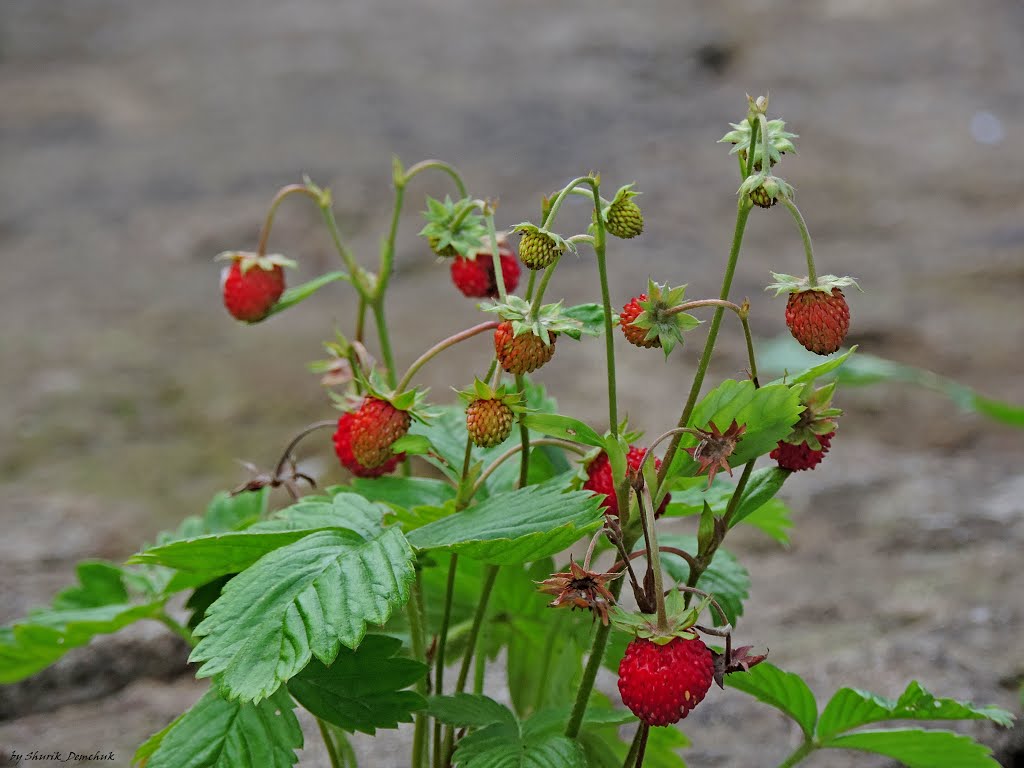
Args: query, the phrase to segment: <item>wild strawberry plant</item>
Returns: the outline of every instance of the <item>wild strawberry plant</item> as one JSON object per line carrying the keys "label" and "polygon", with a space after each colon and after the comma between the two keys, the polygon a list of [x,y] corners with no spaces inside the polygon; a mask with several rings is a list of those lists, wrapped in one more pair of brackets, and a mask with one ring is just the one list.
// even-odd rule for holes
{"label": "wild strawberry plant", "polygon": [[[288,443],[275,467],[216,497],[204,515],[187,519],[123,565],[86,561],[78,569],[80,584],[58,594],[52,605],[0,631],[3,683],[31,675],[92,638],[145,618],[161,621],[191,644],[197,677],[211,679],[210,689],[192,708],[140,746],[135,760],[148,766],[292,766],[304,739],[293,710],[301,705],[316,718],[333,766],[356,765],[348,734],[381,732],[412,722],[411,766],[598,768],[684,765],[674,750],[685,742],[673,726],[697,706],[715,707],[714,683],[751,695],[796,721],[804,738],[780,766],[793,766],[817,749],[841,748],[881,753],[911,766],[996,766],[986,746],[947,730],[871,727],[882,721],[986,719],[1007,726],[1009,712],[936,697],[915,681],[894,701],[847,687],[821,707],[801,677],[771,665],[757,648],[757,627],[745,628],[742,646],[732,638],[751,584],[749,574],[724,544],[730,531],[742,523],[776,531],[788,521],[774,498],[792,472],[817,468],[837,435],[836,382],[825,383],[847,363],[853,350],[773,381],[760,380],[747,303],[734,303],[730,291],[751,209],[779,207],[791,214],[803,242],[807,275],[775,274],[771,288],[790,295],[784,317],[797,342],[824,356],[840,350],[850,322],[846,277],[818,276],[807,225],[776,167],[796,139],[758,98],[722,141],[731,145],[741,173],[734,234],[718,297],[686,299],[686,288],[653,281],[611,290],[606,271],[609,245],[642,235],[644,221],[632,184],[605,199],[598,174],[580,176],[543,202],[541,219],[518,224],[519,258],[495,225],[495,204],[469,195],[456,169],[436,160],[393,168],[394,215],[374,274],[348,248],[332,213],[330,192],[308,181],[280,189],[272,203],[255,253],[225,253],[224,303],[238,321],[258,323],[338,280],[350,283],[355,325],[326,344],[330,358],[314,363],[341,414],[303,429]],[[399,218],[409,183],[426,171],[441,171],[453,180],[457,198],[428,199],[422,235],[466,297],[484,298],[482,322],[437,342],[400,373],[395,366],[386,312]],[[709,311],[711,321],[678,420],[650,440],[620,421],[616,390],[616,333],[637,347],[678,353]],[[556,361],[557,345],[604,336],[608,420],[595,426],[563,413],[529,374]],[[285,291],[285,270],[295,262],[265,252],[276,210],[291,195],[307,196],[318,207],[344,268]],[[420,370],[455,344],[486,334],[494,343],[475,370],[450,375],[459,397],[432,399],[414,383]],[[570,307],[546,299],[562,257],[581,250],[593,251],[601,301]],[[736,317],[748,351],[749,378],[719,382],[704,394],[706,373],[727,313]],[[348,481],[321,489],[295,465],[296,445],[328,434]],[[556,224],[568,196],[583,196],[594,209],[588,232],[564,235]],[[593,688],[601,665],[616,671],[622,705]],[[487,681],[503,663],[510,707],[487,695]],[[185,592],[190,616],[184,625],[171,616],[167,601]],[[662,519],[692,519],[691,535],[668,535]],[[270,505],[273,487],[284,487],[292,502]],[[581,544],[582,562],[565,554]]]}

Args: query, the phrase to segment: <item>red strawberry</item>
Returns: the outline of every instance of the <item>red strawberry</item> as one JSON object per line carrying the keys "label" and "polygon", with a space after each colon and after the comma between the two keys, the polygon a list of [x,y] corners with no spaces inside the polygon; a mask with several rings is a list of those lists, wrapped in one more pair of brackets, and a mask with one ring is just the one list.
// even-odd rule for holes
{"label": "red strawberry", "polygon": [[785,313],[786,322],[794,338],[810,351],[822,355],[832,354],[840,348],[849,329],[850,319],[849,307],[841,289],[833,286],[830,294],[819,290],[808,290],[792,293],[788,300]]}
{"label": "red strawberry", "polygon": [[389,462],[393,457],[391,445],[407,433],[411,423],[411,415],[406,411],[397,409],[391,402],[367,395],[359,408],[354,412],[350,427],[352,453],[356,460],[363,466],[369,469],[375,469]]}
{"label": "red strawberry", "polygon": [[701,640],[676,637],[664,645],[640,637],[630,643],[620,664],[618,686],[623,703],[644,723],[654,726],[664,726],[678,722],[703,700],[712,683],[714,671],[714,660],[711,652]]}
{"label": "red strawberry", "polygon": [[224,305],[232,316],[241,321],[252,323],[258,322],[266,317],[285,289],[285,280],[282,265],[278,263],[270,265],[268,269],[256,261],[238,255],[222,273],[222,288]]}
{"label": "red strawberry", "polygon": [[556,334],[548,332],[549,343],[545,344],[540,337],[529,331],[522,333],[518,336],[514,335],[512,321],[505,320],[498,325],[494,336],[496,356],[503,370],[516,375],[529,373],[539,368],[552,359],[555,348]]}
{"label": "red strawberry", "polygon": [[393,472],[404,459],[404,454],[394,455],[382,464],[374,468],[369,468],[360,463],[355,457],[352,448],[352,423],[355,417],[353,413],[346,412],[338,419],[338,426],[334,436],[335,451],[342,465],[357,477],[372,478]]}
{"label": "red strawberry", "polygon": [[[478,251],[474,258],[465,258],[460,255],[453,259],[450,267],[452,282],[466,296],[472,298],[497,298],[499,294],[491,253],[489,249]],[[518,284],[520,273],[519,262],[513,250],[499,239],[499,256],[503,280],[507,292],[513,292]]]}
{"label": "red strawberry", "polygon": [[[583,489],[592,491],[607,496],[602,504],[605,510],[605,514],[617,516],[619,512],[612,472],[607,454],[602,451],[587,467],[588,478],[583,485]],[[627,456],[627,463],[630,469],[637,471],[640,467],[647,449],[631,446]],[[663,515],[671,498],[669,493],[655,513],[656,518]],[[660,469],[661,461],[655,457],[655,468]]]}
{"label": "red strawberry", "polygon": [[835,435],[835,431],[822,435],[816,435],[822,449],[816,450],[810,447],[806,441],[796,445],[783,441],[779,441],[778,445],[770,454],[770,458],[776,460],[780,468],[793,471],[812,470],[823,460],[825,454],[829,451],[831,439]]}
{"label": "red strawberry", "polygon": [[638,296],[633,298],[624,306],[620,316],[620,325],[626,338],[630,343],[640,347],[649,348],[662,346],[660,339],[657,335],[650,339],[646,338],[650,329],[637,326],[634,322],[644,311],[639,302],[648,300],[647,294],[642,293]]}

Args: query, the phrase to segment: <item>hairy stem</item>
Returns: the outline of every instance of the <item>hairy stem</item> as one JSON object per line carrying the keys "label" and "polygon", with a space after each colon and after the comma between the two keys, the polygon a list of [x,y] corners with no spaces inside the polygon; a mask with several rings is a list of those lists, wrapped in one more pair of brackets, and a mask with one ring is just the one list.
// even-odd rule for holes
{"label": "hairy stem", "polygon": [[814,260],[812,243],[806,223],[801,213],[795,203],[791,200],[781,195],[779,199],[790,212],[799,230],[804,248],[808,271],[808,277],[809,285],[813,287],[817,284],[817,277]]}
{"label": "hairy stem", "polygon": [[381,353],[386,370],[386,379],[390,388],[395,388],[397,379],[395,369],[394,359],[392,351],[383,301],[378,298],[371,302],[378,334]]}
{"label": "hairy stem", "polygon": [[500,257],[493,211],[488,210],[485,217],[491,246],[491,250],[492,266],[494,271],[497,288],[499,295],[499,302],[504,303],[507,299],[507,292]]}
{"label": "hairy stem", "polygon": [[402,181],[403,186],[415,176],[421,172],[430,169],[434,169],[439,170],[449,175],[454,182],[461,198],[469,196],[461,176],[453,166],[440,160],[432,159],[428,159],[418,162],[404,171]]}
{"label": "hairy stem", "polygon": [[320,205],[320,197],[311,189],[305,185],[294,184],[285,186],[278,190],[271,202],[261,230],[257,248],[257,254],[260,258],[265,255],[274,218],[277,210],[281,203],[289,196],[295,194],[305,194]]}
{"label": "hairy stem", "polygon": [[[413,660],[425,662],[425,648],[423,618],[420,611],[422,586],[419,573],[412,585],[412,593],[406,606]],[[426,749],[428,723],[426,713],[419,712],[415,715],[412,760],[412,768],[422,768]],[[427,692],[427,680],[424,676],[417,683],[417,692],[425,696]]]}
{"label": "hairy stem", "polygon": [[415,374],[428,362],[440,353],[449,348],[476,335],[498,327],[499,321],[486,321],[447,338],[439,342],[422,354],[408,369],[397,386],[397,391],[403,391],[408,385]]}
{"label": "hairy stem", "polygon": [[608,397],[609,427],[612,438],[617,440],[618,434],[616,375],[612,314],[606,262],[606,232],[604,222],[600,214],[601,202],[598,183],[594,182],[592,188],[595,210],[596,229],[593,246],[595,251],[599,275],[604,313],[604,326],[606,345],[606,368]]}

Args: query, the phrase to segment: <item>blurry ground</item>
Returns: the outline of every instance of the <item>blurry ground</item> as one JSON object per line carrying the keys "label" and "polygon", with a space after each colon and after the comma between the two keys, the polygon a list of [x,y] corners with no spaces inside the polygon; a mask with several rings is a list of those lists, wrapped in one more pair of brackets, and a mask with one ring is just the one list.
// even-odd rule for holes
{"label": "blurry ground", "polygon": [[[334,189],[341,225],[367,264],[389,217],[391,151],[408,163],[432,155],[458,163],[475,194],[500,198],[499,227],[536,215],[540,196],[588,169],[600,170],[608,188],[636,179],[649,225],[643,239],[610,255],[615,302],[642,290],[646,276],[690,285],[689,296],[715,295],[733,224],[736,165],[714,141],[745,111],[743,94],[772,91],[772,109],[800,133],[799,154],[783,163],[816,240],[820,271],[857,275],[867,293],[852,296],[853,340],[866,351],[933,368],[997,397],[1021,401],[1024,257],[1020,180],[1024,177],[1024,7],[1014,0],[979,3],[861,0],[819,2],[537,2],[264,0],[143,4],[117,0],[8,0],[0,10],[0,410],[0,554],[4,575],[0,621],[13,620],[69,582],[77,558],[120,558],[242,477],[236,456],[268,464],[294,429],[331,411],[305,366],[337,323],[350,324],[355,307],[340,286],[259,328],[239,328],[219,307],[217,251],[253,247],[263,212],[275,189],[306,172]],[[847,415],[825,471],[786,484],[799,523],[789,553],[747,534],[732,541],[756,582],[740,634],[771,648],[774,662],[805,675],[821,696],[846,683],[893,696],[913,676],[938,693],[1017,708],[1012,681],[1024,671],[1024,577],[1019,566],[1024,530],[1021,434],[959,414],[936,396],[892,387],[843,394]],[[55,677],[0,693],[0,749],[116,750],[124,766],[135,746],[201,694],[155,631],[142,630],[70,655]],[[453,300],[447,276],[415,237],[423,194],[449,191],[436,179],[414,182],[401,232],[391,314],[400,362],[476,317],[471,303]],[[796,741],[781,717],[736,693],[714,692],[688,723],[691,766],[774,766]],[[754,211],[733,295],[753,297],[755,332],[764,337],[782,332],[782,303],[761,292],[770,270],[803,271],[799,241],[784,213]],[[692,347],[667,364],[622,344],[622,405],[636,425],[652,430],[674,421],[696,358]],[[564,345],[542,375],[568,412],[600,422],[603,413],[602,344]],[[271,246],[301,259],[305,278],[333,265],[315,213],[296,202],[284,207]],[[591,256],[561,269],[551,292],[577,301],[598,295]],[[741,341],[727,323],[715,373],[736,376],[744,366]],[[807,766],[876,766],[864,755],[822,754]],[[422,376],[441,395],[455,382],[441,363]],[[122,648],[140,663],[114,672],[102,659]],[[486,355],[483,341],[451,355],[451,366]],[[337,478],[331,454],[322,450],[310,466]],[[375,751],[365,765],[400,765],[399,758]],[[730,734],[741,722],[751,738]]]}

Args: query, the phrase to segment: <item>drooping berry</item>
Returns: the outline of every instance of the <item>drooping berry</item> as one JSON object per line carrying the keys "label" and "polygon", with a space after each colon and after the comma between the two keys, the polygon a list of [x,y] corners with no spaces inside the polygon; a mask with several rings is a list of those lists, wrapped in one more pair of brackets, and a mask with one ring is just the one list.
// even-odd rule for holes
{"label": "drooping berry", "polygon": [[390,461],[394,455],[391,449],[392,444],[407,433],[411,423],[411,415],[406,411],[397,409],[390,402],[375,397],[367,396],[354,414],[350,424],[352,453],[360,464],[370,469],[374,469]]}
{"label": "drooping berry", "polygon": [[651,640],[638,638],[630,643],[620,664],[618,686],[623,703],[643,722],[652,726],[667,726],[685,718],[693,708],[703,700],[711,685],[714,674],[714,660],[711,652],[700,639],[674,638],[663,646]]}
{"label": "drooping berry", "polygon": [[776,448],[770,453],[770,458],[777,461],[779,467],[785,469],[793,471],[812,470],[823,460],[825,454],[829,451],[831,440],[835,433],[834,431],[827,434],[815,436],[821,447],[817,450],[810,447],[807,442],[802,442],[797,445],[784,441],[779,441]]}
{"label": "drooping berry", "polygon": [[529,330],[515,336],[512,321],[507,320],[500,323],[495,332],[495,350],[497,358],[503,370],[516,375],[533,372],[551,360],[555,350],[556,334],[548,332],[548,344]]}
{"label": "drooping berry", "polygon": [[628,196],[622,196],[615,199],[609,207],[607,214],[607,231],[616,237],[624,239],[629,239],[639,236],[643,231],[644,221],[642,212],[637,203]]}
{"label": "drooping berry", "polygon": [[794,338],[808,350],[820,355],[828,355],[834,353],[841,347],[849,329],[850,321],[849,307],[841,289],[834,286],[830,293],[819,290],[806,290],[790,294],[785,313],[786,323]]}
{"label": "drooping berry", "polygon": [[374,478],[393,472],[404,459],[404,454],[393,455],[382,464],[374,468],[366,467],[356,459],[352,449],[352,424],[355,417],[353,413],[347,412],[342,414],[338,421],[338,426],[333,438],[336,454],[341,464],[357,477]]}
{"label": "drooping berry", "polygon": [[645,311],[639,302],[648,300],[647,294],[642,293],[638,296],[633,298],[624,306],[620,316],[620,326],[626,339],[635,346],[646,348],[661,347],[662,345],[655,328],[652,339],[647,337],[651,329],[638,326],[633,322]]}
{"label": "drooping berry", "polygon": [[[486,247],[479,251],[471,258],[456,256],[452,261],[450,270],[453,283],[466,296],[472,298],[498,298],[499,292],[490,247],[485,243]],[[511,247],[499,236],[499,257],[503,280],[507,292],[513,292],[518,285],[520,274],[519,262]]]}
{"label": "drooping berry", "polygon": [[[605,500],[601,503],[606,515],[618,516],[619,510],[612,471],[607,453],[603,451],[587,465],[587,478],[582,487],[586,490],[605,495]],[[647,450],[631,445],[627,457],[627,466],[634,471],[639,471]],[[672,496],[668,493],[655,513],[655,517],[661,517],[665,512]],[[660,471],[661,463],[660,459],[655,458],[655,469]]]}
{"label": "drooping berry", "polygon": [[230,314],[238,320],[249,323],[256,323],[267,317],[285,290],[284,266],[294,266],[294,262],[278,256],[259,256],[253,253],[239,252],[227,252],[218,256],[218,260],[230,260],[231,264],[222,271],[221,280],[223,303]]}
{"label": "drooping berry", "polygon": [[467,430],[473,443],[479,447],[489,448],[499,444],[505,440],[511,432],[514,419],[513,410],[506,404],[496,399],[476,399],[469,404],[466,411],[466,418]]}
{"label": "drooping berry", "polygon": [[520,261],[531,270],[538,270],[545,269],[553,263],[562,255],[564,248],[548,233],[534,227],[522,230],[522,238],[520,244]]}

